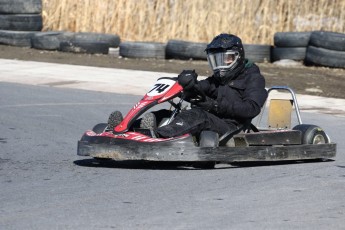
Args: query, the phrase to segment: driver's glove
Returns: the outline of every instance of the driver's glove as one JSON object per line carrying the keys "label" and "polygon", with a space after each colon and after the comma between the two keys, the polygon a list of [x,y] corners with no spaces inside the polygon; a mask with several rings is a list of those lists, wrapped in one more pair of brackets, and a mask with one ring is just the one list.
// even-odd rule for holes
{"label": "driver's glove", "polygon": [[215,100],[211,98],[206,96],[205,99],[205,101],[198,101],[192,102],[192,107],[196,108],[194,107],[200,108],[206,111],[210,112],[214,112],[218,113],[218,102]]}
{"label": "driver's glove", "polygon": [[183,70],[178,76],[178,80],[177,78],[178,83],[182,86],[185,91],[188,91],[194,88],[195,84],[197,84],[197,78],[198,74],[194,71],[196,70]]}

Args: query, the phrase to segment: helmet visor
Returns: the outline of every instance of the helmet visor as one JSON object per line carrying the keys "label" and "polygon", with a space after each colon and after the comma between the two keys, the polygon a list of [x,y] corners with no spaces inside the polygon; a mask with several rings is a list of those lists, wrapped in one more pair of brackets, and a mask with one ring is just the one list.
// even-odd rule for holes
{"label": "helmet visor", "polygon": [[207,55],[208,61],[210,65],[213,70],[222,69],[231,69],[236,66],[235,65],[237,62],[238,57],[239,59],[239,52],[235,51],[224,51],[226,52],[222,52],[210,53]]}

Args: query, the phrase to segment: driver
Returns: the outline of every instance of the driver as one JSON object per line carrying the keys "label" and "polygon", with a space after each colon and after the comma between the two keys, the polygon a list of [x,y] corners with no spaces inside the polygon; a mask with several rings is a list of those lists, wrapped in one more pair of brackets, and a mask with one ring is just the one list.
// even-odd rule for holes
{"label": "driver", "polygon": [[156,128],[155,131],[160,137],[172,137],[182,135],[186,133],[197,135],[204,130],[208,130],[216,132],[221,136],[225,134],[231,136],[241,131],[249,128],[252,119],[259,114],[264,103],[267,97],[267,92],[265,89],[265,79],[261,74],[258,66],[245,59],[245,52],[240,38],[231,34],[220,34],[213,39],[206,47],[207,58],[210,66],[213,71],[213,75],[204,80],[198,81],[196,79],[198,75],[194,70],[183,70],[178,76],[178,82],[183,88],[184,93],[191,96],[196,93],[196,89],[202,91],[206,96],[204,101],[190,100],[192,107],[190,110],[184,110],[168,125],[157,128],[155,127],[157,123],[155,113],[148,113],[142,120],[142,128]]}

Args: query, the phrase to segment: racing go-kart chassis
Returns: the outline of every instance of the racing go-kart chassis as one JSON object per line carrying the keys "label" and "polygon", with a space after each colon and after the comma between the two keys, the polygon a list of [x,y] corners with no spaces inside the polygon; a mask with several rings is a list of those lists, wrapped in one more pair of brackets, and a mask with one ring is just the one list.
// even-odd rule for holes
{"label": "racing go-kart chassis", "polygon": [[[272,91],[286,91],[290,93],[291,99],[279,99],[271,103],[269,109],[269,123],[266,128],[258,128],[252,125],[247,131],[237,134],[230,138],[226,136],[219,137],[217,133],[209,131],[203,131],[198,138],[187,133],[181,136],[170,138],[156,138],[152,131],[133,127],[136,120],[148,110],[158,104],[169,102],[174,109],[171,116],[159,125],[165,125],[172,121],[176,115],[182,110],[183,96],[182,87],[176,82],[177,78],[168,78],[164,77],[159,79],[149,91],[128,113],[120,123],[116,125],[114,129],[109,129],[107,123],[99,123],[91,130],[86,131],[78,142],[78,155],[91,157],[99,159],[111,159],[117,161],[149,161],[192,162],[206,163],[205,166],[213,166],[217,162],[227,163],[246,162],[284,161],[316,159],[328,159],[336,156],[336,144],[331,142],[329,137],[320,126],[303,124],[295,94],[289,87],[274,86],[268,90],[269,96]],[[298,120],[298,124],[291,129],[291,110],[293,106]],[[265,113],[265,105],[258,117],[260,125],[262,117]],[[177,103],[173,102],[173,98],[179,98]]]}

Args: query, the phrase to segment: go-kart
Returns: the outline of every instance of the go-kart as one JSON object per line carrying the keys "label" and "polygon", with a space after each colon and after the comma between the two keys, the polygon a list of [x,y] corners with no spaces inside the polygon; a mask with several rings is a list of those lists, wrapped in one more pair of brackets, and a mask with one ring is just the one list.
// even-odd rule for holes
{"label": "go-kart", "polygon": [[[159,125],[165,125],[170,123],[178,113],[182,111],[185,104],[183,88],[178,83],[176,78],[161,77],[139,102],[135,104],[119,124],[111,126],[107,123],[96,124],[93,129],[86,131],[78,142],[78,155],[92,157],[96,159],[111,159],[117,161],[161,161],[195,163],[208,168],[213,168],[216,162],[226,163],[249,162],[283,161],[317,159],[329,159],[336,156],[336,143],[332,143],[329,137],[321,127],[315,125],[303,124],[296,97],[293,91],[289,87],[276,86],[268,89],[269,98],[272,91],[287,91],[291,99],[272,99],[269,106],[265,105],[256,120],[260,126],[262,122],[262,117],[267,113],[264,108],[268,107],[268,122],[264,128],[251,124],[248,129],[233,136],[221,135],[211,131],[202,131],[199,136],[193,136],[188,133],[180,136],[169,138],[156,137],[151,129],[143,129],[134,125],[141,116],[154,106],[165,103],[171,106],[171,116],[163,120]],[[294,109],[296,111],[297,125],[291,128],[291,114]],[[198,100],[202,100],[204,96],[199,90]]]}

